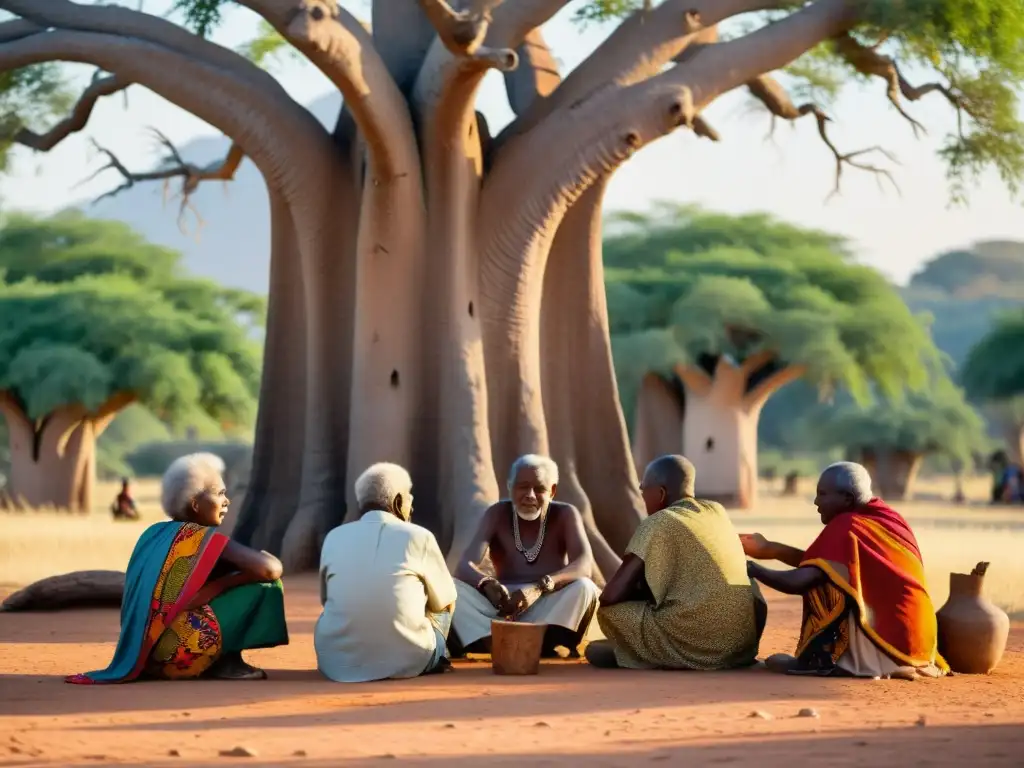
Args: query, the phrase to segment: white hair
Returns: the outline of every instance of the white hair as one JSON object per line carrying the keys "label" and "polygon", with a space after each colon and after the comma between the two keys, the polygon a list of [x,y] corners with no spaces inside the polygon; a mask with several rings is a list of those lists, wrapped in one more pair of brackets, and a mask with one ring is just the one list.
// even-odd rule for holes
{"label": "white hair", "polygon": [[526,454],[516,459],[511,466],[507,480],[507,488],[511,491],[518,475],[521,470],[527,468],[535,470],[541,479],[549,488],[557,484],[559,480],[559,470],[556,462],[548,457],[536,454]]}
{"label": "white hair", "polygon": [[870,474],[863,465],[853,462],[844,461],[831,464],[822,472],[822,476],[829,474],[834,476],[836,488],[840,491],[849,493],[858,504],[865,504],[870,501],[873,496]]}
{"label": "white hair", "polygon": [[187,517],[189,507],[193,499],[200,493],[209,488],[223,488],[223,474],[225,470],[225,462],[218,456],[211,453],[195,453],[177,458],[168,468],[163,475],[161,492],[161,504],[164,512],[172,519],[181,521]]}
{"label": "white hair", "polygon": [[401,494],[407,498],[411,495],[412,480],[407,470],[396,464],[383,462],[372,465],[359,476],[354,486],[357,504],[361,512],[373,509],[389,511],[395,496]]}

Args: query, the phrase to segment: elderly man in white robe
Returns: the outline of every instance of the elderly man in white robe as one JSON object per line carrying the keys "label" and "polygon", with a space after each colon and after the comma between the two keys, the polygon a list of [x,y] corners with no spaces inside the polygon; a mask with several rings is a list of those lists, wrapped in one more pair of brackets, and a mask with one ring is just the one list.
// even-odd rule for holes
{"label": "elderly man in white robe", "polygon": [[[509,497],[488,508],[476,533],[455,571],[459,608],[452,621],[454,638],[466,653],[490,653],[491,620],[512,619],[548,625],[542,654],[551,657],[560,645],[576,657],[582,643],[591,639],[588,635],[596,609],[599,590],[589,577],[593,568],[593,556],[579,511],[571,505],[552,500],[557,490],[558,468],[551,458],[528,454],[514,461],[508,476]],[[494,574],[485,573],[479,566],[489,552]]]}
{"label": "elderly man in white robe", "polygon": [[450,670],[446,643],[457,596],[454,583],[433,533],[410,522],[412,511],[412,481],[407,471],[398,465],[384,463],[371,466],[356,480],[355,491],[361,518],[330,531],[323,544],[320,570],[322,613],[315,627],[314,641],[319,670],[327,677],[338,682],[362,682],[394,678],[407,678]]}

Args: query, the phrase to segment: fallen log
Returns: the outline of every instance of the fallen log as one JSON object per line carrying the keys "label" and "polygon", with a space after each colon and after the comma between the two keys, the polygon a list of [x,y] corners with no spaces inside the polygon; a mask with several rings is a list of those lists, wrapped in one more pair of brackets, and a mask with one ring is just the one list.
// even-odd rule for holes
{"label": "fallen log", "polygon": [[124,571],[100,570],[86,570],[52,576],[33,583],[7,597],[0,606],[0,612],[61,610],[88,607],[120,607],[125,585],[125,575]]}

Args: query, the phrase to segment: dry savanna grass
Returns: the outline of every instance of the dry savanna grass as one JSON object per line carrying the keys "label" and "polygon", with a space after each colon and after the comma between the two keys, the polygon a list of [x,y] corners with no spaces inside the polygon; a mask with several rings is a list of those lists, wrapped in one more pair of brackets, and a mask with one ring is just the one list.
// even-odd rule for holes
{"label": "dry savanna grass", "polygon": [[[979,560],[991,562],[986,589],[992,600],[1010,612],[1024,615],[1024,527],[1024,508],[993,508],[985,504],[989,479],[981,477],[970,480],[964,488],[970,503],[958,506],[948,501],[954,490],[949,478],[921,481],[915,499],[896,505],[913,525],[924,555],[930,588],[937,608],[947,597],[949,572],[967,573]],[[51,575],[82,569],[124,569],[138,535],[146,525],[161,519],[158,480],[140,480],[132,486],[143,519],[137,522],[113,522],[108,509],[118,490],[117,484],[100,484],[97,491],[98,506],[89,515],[73,515],[51,511],[0,514],[0,586],[20,586]],[[770,538],[801,546],[809,544],[821,526],[812,504],[813,485],[805,483],[796,497],[784,498],[777,495],[777,486],[767,484],[755,509],[733,513],[739,531],[759,531]]]}

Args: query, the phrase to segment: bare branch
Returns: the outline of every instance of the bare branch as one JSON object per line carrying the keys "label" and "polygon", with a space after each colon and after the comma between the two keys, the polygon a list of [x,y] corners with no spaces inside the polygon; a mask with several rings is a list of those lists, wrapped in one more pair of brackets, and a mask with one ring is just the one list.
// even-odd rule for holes
{"label": "bare branch", "polygon": [[840,193],[842,168],[846,165],[875,174],[878,179],[886,178],[900,194],[900,190],[889,170],[861,162],[857,159],[874,152],[882,154],[891,161],[898,164],[897,160],[883,148],[876,146],[844,154],[839,152],[827,134],[827,126],[831,119],[818,105],[811,103],[795,106],[788,94],[778,81],[769,75],[761,75],[748,83],[748,88],[752,95],[765,105],[773,117],[793,121],[809,114],[814,116],[817,122],[819,135],[835,158],[835,185],[827,200]]}
{"label": "bare branch", "polygon": [[712,126],[700,115],[696,115],[693,119],[693,132],[699,137],[706,138],[712,141],[716,142],[720,141],[720,136],[716,129]]}
{"label": "bare branch", "polygon": [[508,71],[515,69],[518,59],[514,51],[509,48],[495,48],[484,45],[492,18],[491,9],[502,0],[474,0],[466,11],[456,11],[444,0],[419,0],[420,4],[446,49],[454,56],[474,59],[486,64],[490,68]]}
{"label": "bare branch", "polygon": [[42,26],[26,19],[20,18],[0,23],[0,44],[20,39],[45,30]]}
{"label": "bare branch", "polygon": [[295,105],[281,86],[272,76],[233,51],[199,37],[167,20],[122,6],[114,5],[87,5],[64,0],[0,0],[0,8],[31,22],[60,29],[111,34],[148,41],[185,55],[195,61],[215,66],[276,97]]}
{"label": "bare branch", "polygon": [[928,83],[921,86],[914,86],[904,78],[894,59],[877,52],[876,48],[880,43],[870,47],[864,46],[847,33],[835,39],[836,52],[861,74],[880,78],[887,82],[887,97],[902,117],[908,121],[917,137],[927,132],[924,126],[906,112],[900,100],[901,96],[909,101],[914,102],[933,92],[940,92],[951,105],[959,111],[965,108],[962,99],[948,87],[938,83]]}
{"label": "bare branch", "polygon": [[85,128],[95,105],[99,98],[122,91],[132,83],[125,78],[115,75],[104,77],[95,77],[90,85],[85,90],[74,106],[70,115],[45,133],[40,134],[23,127],[14,137],[15,142],[39,152],[48,152],[67,137]]}
{"label": "bare branch", "polygon": [[179,229],[187,234],[184,223],[185,211],[191,211],[200,229],[204,222],[197,209],[192,205],[191,197],[202,182],[217,180],[227,182],[233,179],[245,154],[238,144],[233,143],[223,159],[205,166],[199,166],[186,162],[172,142],[159,130],[151,128],[153,134],[166,151],[163,166],[153,171],[137,173],[131,172],[112,151],[92,141],[94,148],[109,159],[107,163],[84,181],[90,181],[106,170],[116,170],[124,180],[118,187],[105,193],[96,199],[93,204],[114,196],[141,183],[153,181],[164,181],[164,200],[168,200],[170,191],[169,182],[175,179],[181,179],[180,189],[172,197],[180,197],[178,221]]}
{"label": "bare branch", "polygon": [[710,390],[713,384],[711,376],[701,368],[691,365],[679,364],[675,366],[674,372],[683,384],[686,389],[688,394],[698,397],[706,395]]}
{"label": "bare branch", "polygon": [[744,397],[744,406],[749,409],[760,406],[773,394],[785,385],[800,379],[807,373],[807,367],[803,365],[788,365],[767,376],[751,389]]}

